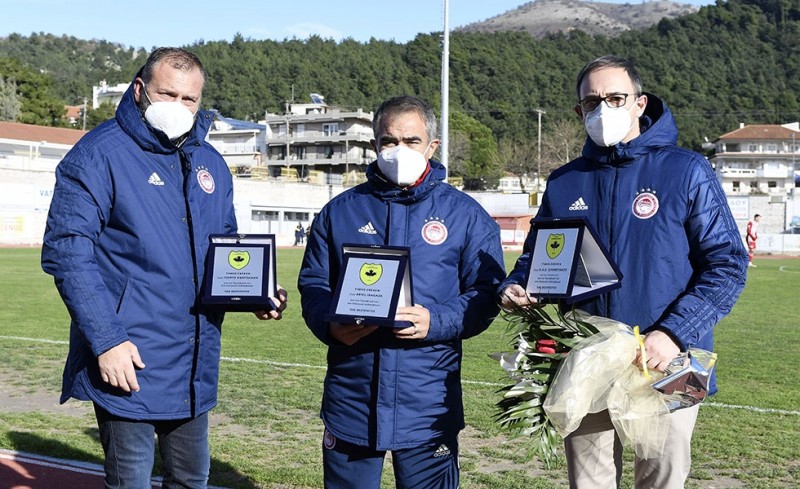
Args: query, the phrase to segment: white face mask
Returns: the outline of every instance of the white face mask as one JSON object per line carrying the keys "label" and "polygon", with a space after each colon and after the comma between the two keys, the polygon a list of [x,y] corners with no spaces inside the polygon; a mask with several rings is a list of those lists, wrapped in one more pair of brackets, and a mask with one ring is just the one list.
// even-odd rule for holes
{"label": "white face mask", "polygon": [[144,118],[153,128],[164,132],[171,141],[179,138],[190,131],[195,122],[194,115],[185,105],[180,102],[160,101],[152,102],[147,94],[145,86],[143,90],[145,96],[150,104],[145,111]]}
{"label": "white face mask", "polygon": [[[426,169],[428,164],[427,160],[423,154],[404,145],[397,145],[379,152],[377,161],[380,171],[392,182],[401,187],[406,187],[415,183],[422,175]],[[430,145],[425,150],[426,154]]]}
{"label": "white face mask", "polygon": [[584,124],[588,135],[597,145],[605,147],[613,146],[622,141],[629,132],[635,123],[638,123],[638,119],[632,119],[630,112],[624,107],[610,108],[604,103],[600,103],[596,109],[584,116]]}

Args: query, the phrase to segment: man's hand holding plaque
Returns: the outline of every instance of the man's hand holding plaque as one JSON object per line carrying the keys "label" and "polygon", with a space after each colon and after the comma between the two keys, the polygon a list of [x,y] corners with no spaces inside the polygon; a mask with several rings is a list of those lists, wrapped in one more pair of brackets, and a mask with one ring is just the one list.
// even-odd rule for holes
{"label": "man's hand holding plaque", "polygon": [[[405,247],[398,247],[370,245],[344,244],[343,249],[343,262],[330,312],[326,317],[331,324],[331,334],[341,342],[356,341],[368,333],[359,329],[346,326],[361,325],[404,329],[415,326],[408,320],[397,317],[397,313],[405,307],[413,305],[409,249]],[[402,314],[412,314],[417,310],[413,309]]]}
{"label": "man's hand holding plaque", "polygon": [[202,302],[205,306],[229,311],[252,311],[261,319],[279,319],[286,306],[286,291],[278,287],[277,280],[275,235],[250,235],[240,234],[238,235],[211,235],[206,262]]}
{"label": "man's hand holding plaque", "polygon": [[278,320],[282,318],[282,313],[287,306],[288,294],[278,283],[277,288],[277,297],[268,297],[273,307],[266,309],[253,311],[256,317],[261,320],[266,320],[273,319]]}

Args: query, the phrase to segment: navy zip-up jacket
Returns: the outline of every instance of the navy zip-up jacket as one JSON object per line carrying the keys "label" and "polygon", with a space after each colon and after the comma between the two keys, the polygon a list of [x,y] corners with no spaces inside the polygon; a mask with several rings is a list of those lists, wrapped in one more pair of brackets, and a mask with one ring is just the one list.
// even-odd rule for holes
{"label": "navy zip-up jacket", "polygon": [[[198,301],[210,234],[236,232],[231,173],[222,157],[204,139],[214,115],[201,110],[190,134],[180,149],[146,125],[134,100],[132,83],[117,109],[116,118],[105,122],[83,137],[57,166],[55,189],[47,221],[42,250],[42,268],[52,276],[71,317],[69,355],[64,369],[61,403],[72,397],[93,401],[112,414],[133,419],[153,420],[189,418],[206,412],[216,405],[222,314],[205,311]],[[141,391],[128,394],[100,380],[97,356],[128,339],[136,345],[146,368],[136,372]]]}
{"label": "navy zip-up jacket", "polygon": [[[592,314],[611,318],[633,326],[638,325],[645,332],[657,328],[669,334],[682,350],[697,348],[714,351],[713,328],[733,307],[745,284],[747,256],[723,191],[709,162],[701,155],[677,146],[677,126],[664,102],[648,93],[648,104],[641,120],[642,134],[631,141],[608,148],[598,146],[588,137],[581,157],[551,173],[539,212],[534,219],[585,217],[593,226],[622,273],[621,288],[574,305]],[[530,235],[514,269],[499,290],[512,283],[524,284],[532,244]],[[710,393],[716,392],[716,378],[712,375]]]}
{"label": "navy zip-up jacket", "polygon": [[[496,289],[505,274],[498,226],[478,203],[464,193],[443,182],[445,171],[441,164],[432,161],[430,172],[420,184],[406,191],[386,182],[373,161],[367,172],[368,181],[341,194],[327,204],[313,222],[298,280],[304,319],[311,331],[328,346],[328,363],[321,414],[324,424],[336,437],[351,443],[381,450],[392,450],[425,446],[454,437],[464,426],[461,384],[462,340],[485,331],[498,311],[494,298]],[[408,246],[410,251],[414,301],[430,310],[430,331],[424,341],[396,339],[390,328],[381,328],[348,347],[329,337],[325,316],[330,310],[336,284],[342,269],[342,247],[343,243]]]}

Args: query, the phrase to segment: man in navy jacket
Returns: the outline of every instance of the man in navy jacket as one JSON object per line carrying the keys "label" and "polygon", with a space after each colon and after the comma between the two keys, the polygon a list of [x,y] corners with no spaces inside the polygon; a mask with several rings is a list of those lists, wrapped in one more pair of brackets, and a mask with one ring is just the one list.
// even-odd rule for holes
{"label": "man in navy jacket", "polygon": [[[578,112],[589,134],[581,156],[551,174],[537,218],[587,218],[623,274],[622,287],[575,305],[592,314],[611,318],[632,326],[639,325],[646,334],[644,342],[650,369],[663,371],[671,360],[690,347],[713,351],[713,330],[718,321],[730,311],[744,286],[747,257],[722,189],[708,161],[699,154],[677,147],[677,128],[668,107],[654,95],[644,93],[638,73],[630,60],[608,55],[588,63],[577,77]],[[570,488],[618,488],[622,467],[621,445],[606,411],[586,416],[579,428],[565,439]],[[691,437],[699,405],[669,414],[671,426],[662,458],[635,461],[635,483],[637,488],[681,489],[689,473]],[[522,286],[532,250],[530,235],[515,268],[500,288],[502,307],[531,304]],[[716,392],[716,381],[712,377],[710,394]]]}
{"label": "man in navy jacket", "polygon": [[[222,312],[208,310],[198,301],[210,235],[236,233],[232,179],[225,161],[204,139],[214,115],[199,109],[205,77],[199,58],[187,50],[161,47],[152,53],[124,96],[114,116],[83,137],[59,164],[42,250],[42,268],[52,276],[71,317],[70,347],[63,377],[61,403],[71,398],[93,401],[105,455],[106,487],[149,488],[156,434],[164,464],[164,487],[205,488],[210,464],[207,412],[216,405]],[[277,310],[256,312],[260,319],[280,318],[286,300],[285,291],[281,291]]]}
{"label": "man in navy jacket", "polygon": [[[428,104],[414,97],[402,96],[386,100],[377,111],[373,120],[374,146],[380,157],[367,168],[368,181],[343,193],[327,204],[313,222],[298,281],[304,317],[309,328],[328,348],[328,364],[321,414],[325,428],[323,456],[326,488],[379,489],[384,453],[391,450],[397,487],[430,488],[458,488],[457,435],[464,426],[461,384],[461,340],[484,332],[498,311],[494,298],[495,290],[505,275],[498,226],[473,199],[444,182],[445,168],[430,158],[438,145],[435,114]],[[409,246],[415,306],[399,307],[395,319],[413,324],[403,328],[380,327],[370,324],[343,324],[327,322],[337,281],[343,270],[342,244]]]}

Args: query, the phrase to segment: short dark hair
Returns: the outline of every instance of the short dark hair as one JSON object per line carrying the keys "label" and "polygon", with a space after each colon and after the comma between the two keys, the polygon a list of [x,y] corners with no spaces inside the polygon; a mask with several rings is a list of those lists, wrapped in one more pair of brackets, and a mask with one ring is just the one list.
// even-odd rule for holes
{"label": "short dark hair", "polygon": [[205,72],[202,64],[199,58],[191,52],[183,48],[161,47],[156,49],[150,54],[141,71],[141,77],[145,84],[149,83],[152,79],[154,69],[160,62],[166,62],[173,68],[186,72],[190,71],[194,69],[198,69],[205,80]]}
{"label": "short dark hair", "polygon": [[754,218],[758,218],[762,216],[760,214],[756,214],[755,213]]}
{"label": "short dark hair", "polygon": [[641,78],[633,62],[625,58],[613,55],[605,55],[586,64],[581,70],[578,75],[576,85],[576,89],[578,100],[581,96],[580,90],[583,79],[591,72],[604,68],[621,68],[625,70],[629,77],[633,85],[637,95],[641,95],[643,90]]}
{"label": "short dark hair", "polygon": [[426,102],[416,97],[405,95],[401,95],[389,99],[383,102],[376,111],[372,124],[373,132],[376,139],[380,136],[378,133],[384,120],[388,117],[393,117],[397,115],[412,112],[418,113],[425,123],[426,129],[426,133],[430,141],[437,139],[437,121],[435,113],[432,107]]}

